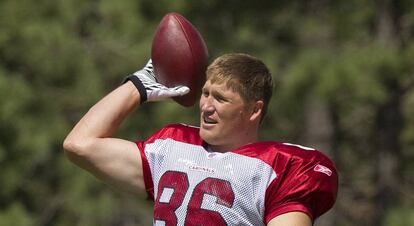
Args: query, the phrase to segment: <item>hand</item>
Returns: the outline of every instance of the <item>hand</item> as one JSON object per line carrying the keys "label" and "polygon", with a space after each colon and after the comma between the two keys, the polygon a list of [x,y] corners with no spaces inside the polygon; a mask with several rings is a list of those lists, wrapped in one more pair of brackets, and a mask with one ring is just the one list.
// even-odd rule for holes
{"label": "hand", "polygon": [[125,79],[124,83],[128,81],[128,80],[132,81],[138,90],[140,94],[141,98],[141,103],[148,101],[158,101],[177,96],[181,96],[186,94],[191,90],[186,86],[180,86],[169,88],[157,82],[153,69],[152,60],[150,59],[147,64],[143,69],[136,72],[129,76]]}

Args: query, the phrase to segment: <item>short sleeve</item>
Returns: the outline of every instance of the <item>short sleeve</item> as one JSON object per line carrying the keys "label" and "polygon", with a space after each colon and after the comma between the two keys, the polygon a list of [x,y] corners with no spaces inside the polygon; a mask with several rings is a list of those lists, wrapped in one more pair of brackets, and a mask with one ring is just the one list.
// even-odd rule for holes
{"label": "short sleeve", "polygon": [[312,151],[316,156],[309,158],[295,157],[291,158],[283,164],[283,169],[278,170],[276,179],[271,182],[266,192],[265,205],[265,221],[267,223],[276,216],[289,212],[296,211],[303,212],[310,216],[313,221],[318,217],[329,210],[333,205],[336,199],[338,184],[338,176],[334,164],[326,157],[317,151]]}

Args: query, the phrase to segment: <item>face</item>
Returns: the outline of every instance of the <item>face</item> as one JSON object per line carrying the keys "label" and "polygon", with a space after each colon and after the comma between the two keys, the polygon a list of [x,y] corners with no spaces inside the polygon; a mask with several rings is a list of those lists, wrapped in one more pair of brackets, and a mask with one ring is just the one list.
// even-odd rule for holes
{"label": "face", "polygon": [[211,145],[215,149],[218,151],[227,151],[236,147],[244,141],[249,130],[251,122],[250,123],[251,110],[238,93],[227,87],[225,83],[212,83],[208,80],[205,84],[202,90],[202,94],[200,100],[200,112],[201,116],[200,123],[200,134],[201,138]]}

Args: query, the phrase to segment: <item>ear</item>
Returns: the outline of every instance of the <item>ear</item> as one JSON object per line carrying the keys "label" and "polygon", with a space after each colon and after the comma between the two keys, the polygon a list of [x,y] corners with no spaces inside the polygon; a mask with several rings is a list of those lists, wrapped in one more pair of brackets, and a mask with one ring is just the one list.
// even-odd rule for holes
{"label": "ear", "polygon": [[264,105],[264,102],[261,100],[254,102],[253,107],[252,105],[250,119],[252,121],[260,121],[260,120],[262,113]]}

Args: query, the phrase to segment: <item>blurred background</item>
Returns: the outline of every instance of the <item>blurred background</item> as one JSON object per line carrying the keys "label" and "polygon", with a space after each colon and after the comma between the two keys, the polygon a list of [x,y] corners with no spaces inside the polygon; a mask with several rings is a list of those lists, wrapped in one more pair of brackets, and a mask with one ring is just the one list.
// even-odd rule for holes
{"label": "blurred background", "polygon": [[[210,61],[221,54],[231,52],[245,52],[261,58],[270,68],[277,84],[268,115],[263,124],[261,138],[300,144],[320,149],[335,161],[340,175],[339,195],[334,208],[316,222],[317,226],[337,225],[342,226],[405,226],[414,224],[414,2],[409,0],[270,0],[266,1],[212,0],[207,1],[97,0],[1,0],[0,5],[0,225],[25,226],[118,226],[151,225],[152,213],[151,202],[112,189],[71,163],[65,158],[62,148],[63,139],[78,120],[101,97],[118,86],[125,76],[141,68],[150,56],[152,38],[158,23],[166,13],[174,11],[182,14],[196,26],[204,37],[210,51]],[[123,125],[118,137],[133,140],[144,138],[167,123],[176,122],[198,125],[198,107],[185,108],[171,102],[151,103],[132,114]]]}

